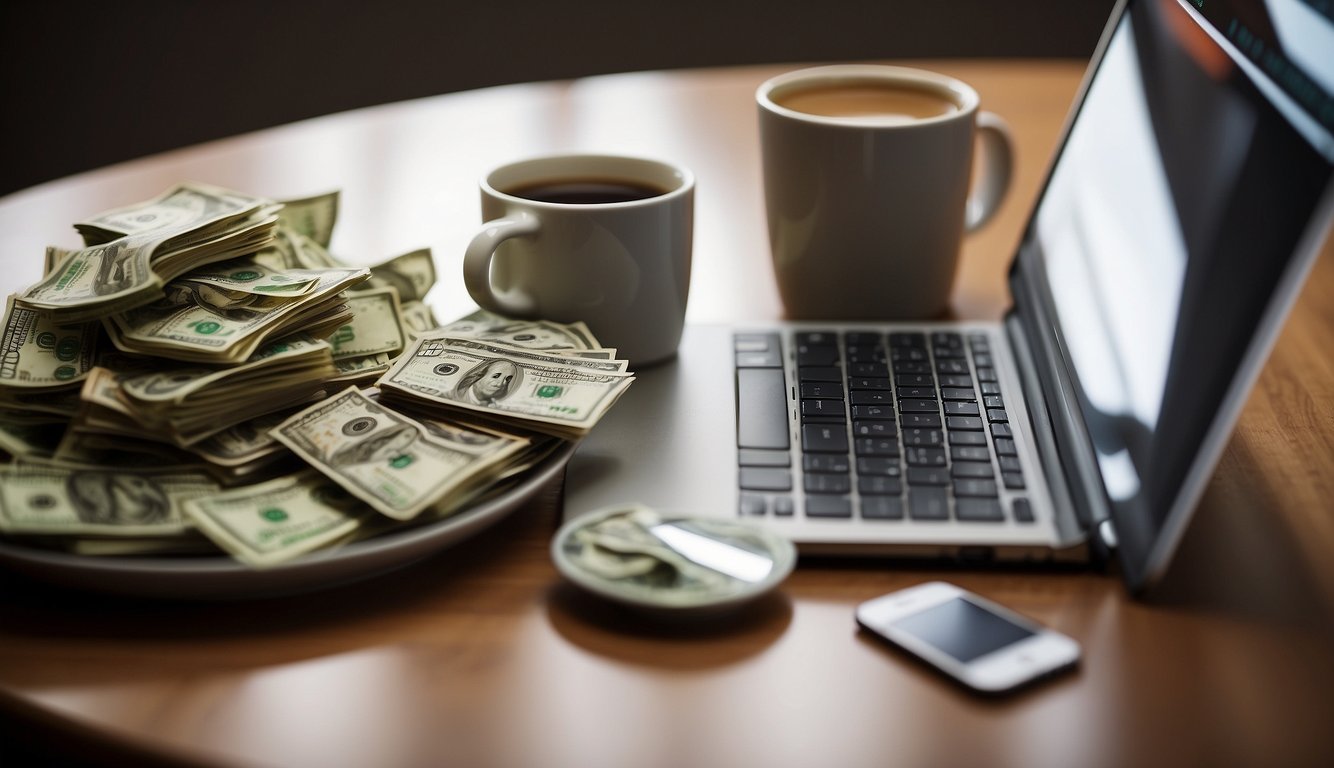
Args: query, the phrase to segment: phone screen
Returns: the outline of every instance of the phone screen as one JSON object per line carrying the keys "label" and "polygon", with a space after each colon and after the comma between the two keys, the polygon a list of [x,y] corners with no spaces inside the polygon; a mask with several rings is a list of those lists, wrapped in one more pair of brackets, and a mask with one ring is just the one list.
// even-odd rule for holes
{"label": "phone screen", "polygon": [[966,663],[1020,640],[1031,637],[1034,633],[962,598],[956,597],[941,604],[898,620],[892,626],[939,649],[962,663]]}

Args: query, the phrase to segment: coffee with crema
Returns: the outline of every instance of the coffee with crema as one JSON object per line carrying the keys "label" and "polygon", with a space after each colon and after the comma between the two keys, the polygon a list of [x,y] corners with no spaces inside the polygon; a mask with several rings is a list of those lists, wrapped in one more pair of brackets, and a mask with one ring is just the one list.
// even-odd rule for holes
{"label": "coffee with crema", "polygon": [[925,119],[959,112],[959,105],[941,93],[887,82],[881,83],[869,82],[835,83],[771,94],[773,99],[779,105],[798,112],[825,117]]}

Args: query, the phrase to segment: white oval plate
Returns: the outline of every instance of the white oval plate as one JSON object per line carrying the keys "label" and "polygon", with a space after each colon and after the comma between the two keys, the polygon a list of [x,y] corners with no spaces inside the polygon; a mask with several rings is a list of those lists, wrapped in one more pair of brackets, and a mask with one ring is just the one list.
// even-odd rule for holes
{"label": "white oval plate", "polygon": [[280,596],[323,589],[359,580],[400,568],[475,535],[527,502],[564,468],[575,446],[568,442],[531,470],[515,486],[503,494],[430,525],[391,532],[332,550],[318,551],[272,568],[254,569],[227,557],[95,557],[26,547],[9,542],[0,542],[0,564],[43,581],[70,587],[108,593],[146,597],[186,599],[227,599]]}

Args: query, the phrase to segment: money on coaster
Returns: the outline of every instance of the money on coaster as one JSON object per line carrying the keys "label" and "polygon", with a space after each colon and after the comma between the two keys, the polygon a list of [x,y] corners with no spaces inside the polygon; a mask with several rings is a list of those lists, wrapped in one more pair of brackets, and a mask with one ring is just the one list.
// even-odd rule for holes
{"label": "money on coaster", "polygon": [[553,538],[551,553],[558,570],[573,583],[587,591],[622,604],[678,615],[735,607],[771,591],[791,573],[796,561],[796,550],[789,540],[752,523],[662,514],[643,505],[634,504],[591,512],[567,522]]}

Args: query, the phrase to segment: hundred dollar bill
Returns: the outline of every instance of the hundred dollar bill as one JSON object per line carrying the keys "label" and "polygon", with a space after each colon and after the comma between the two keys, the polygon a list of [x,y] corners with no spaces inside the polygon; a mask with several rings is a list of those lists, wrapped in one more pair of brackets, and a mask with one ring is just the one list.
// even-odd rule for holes
{"label": "hundred dollar bill", "polygon": [[177,535],[190,525],[181,514],[181,506],[187,499],[216,492],[218,485],[204,474],[170,474],[151,471],[103,470],[22,464],[0,467],[0,531],[12,534],[80,534],[110,536]]}
{"label": "hundred dollar bill", "polygon": [[537,319],[517,319],[504,317],[481,309],[439,328],[441,333],[498,342],[527,349],[546,350],[589,350],[602,348],[585,323],[579,322],[567,324]]}
{"label": "hundred dollar bill", "polygon": [[448,335],[444,331],[419,338],[377,383],[385,398],[429,407],[470,412],[501,421],[517,422],[528,428],[561,436],[579,436],[589,431],[632,382],[634,377],[626,371],[626,360],[589,360]]}
{"label": "hundred dollar bill", "polygon": [[281,225],[291,229],[309,238],[325,248],[329,248],[338,213],[340,197],[339,191],[334,191],[301,199],[281,200],[283,207],[279,214]]}
{"label": "hundred dollar bill", "polygon": [[0,339],[0,387],[47,388],[71,385],[85,378],[95,359],[99,328],[93,323],[58,323],[49,315],[16,305],[13,294],[7,298],[3,335]]}
{"label": "hundred dollar bill", "polygon": [[352,388],[298,413],[271,431],[272,435],[310,465],[388,517],[408,521],[457,490],[461,490],[523,446],[518,440],[474,446],[441,440],[420,423],[376,403],[356,388]]}
{"label": "hundred dollar bill", "polygon": [[187,501],[184,505],[185,512],[201,532],[238,560],[254,567],[272,566],[344,540],[357,530],[366,516],[372,513],[360,500],[312,469],[298,474]]}

